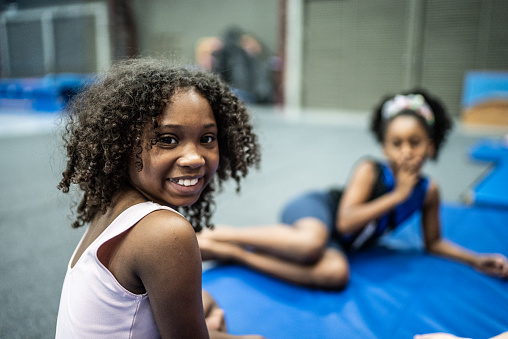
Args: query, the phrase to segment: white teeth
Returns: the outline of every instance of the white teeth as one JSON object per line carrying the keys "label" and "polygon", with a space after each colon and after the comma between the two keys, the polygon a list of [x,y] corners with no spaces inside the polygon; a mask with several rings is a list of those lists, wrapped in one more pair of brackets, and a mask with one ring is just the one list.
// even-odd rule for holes
{"label": "white teeth", "polygon": [[185,186],[192,186],[197,184],[198,180],[199,179],[180,179],[176,182],[180,185]]}

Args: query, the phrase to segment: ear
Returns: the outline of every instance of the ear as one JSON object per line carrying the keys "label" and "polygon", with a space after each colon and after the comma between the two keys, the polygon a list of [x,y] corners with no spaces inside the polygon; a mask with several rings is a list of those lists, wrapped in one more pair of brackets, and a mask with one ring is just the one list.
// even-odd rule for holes
{"label": "ear", "polygon": [[427,149],[427,155],[429,158],[433,158],[435,154],[435,150],[436,151],[434,142],[431,140],[430,139]]}
{"label": "ear", "polygon": [[387,152],[387,148],[385,143],[384,141],[381,145],[382,150],[385,157],[389,156],[388,155]]}

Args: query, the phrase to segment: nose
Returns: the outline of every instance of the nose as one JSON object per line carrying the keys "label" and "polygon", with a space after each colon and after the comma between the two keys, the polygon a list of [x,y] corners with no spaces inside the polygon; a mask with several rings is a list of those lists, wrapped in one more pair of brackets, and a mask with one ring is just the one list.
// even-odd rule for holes
{"label": "nose", "polygon": [[180,156],[178,160],[178,165],[183,167],[198,168],[205,164],[205,160],[203,156],[200,151],[199,146],[189,144],[184,147]]}
{"label": "nose", "polygon": [[402,151],[402,155],[406,158],[408,158],[412,155],[413,147],[408,143],[403,143],[401,151]]}

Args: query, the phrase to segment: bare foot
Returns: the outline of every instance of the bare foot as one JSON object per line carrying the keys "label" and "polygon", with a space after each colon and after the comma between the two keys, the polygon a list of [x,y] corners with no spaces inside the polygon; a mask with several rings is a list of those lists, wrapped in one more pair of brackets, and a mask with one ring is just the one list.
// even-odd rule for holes
{"label": "bare foot", "polygon": [[225,323],[224,312],[222,309],[218,308],[214,308],[206,317],[205,319],[207,327],[209,331],[217,331],[226,332],[226,327]]}

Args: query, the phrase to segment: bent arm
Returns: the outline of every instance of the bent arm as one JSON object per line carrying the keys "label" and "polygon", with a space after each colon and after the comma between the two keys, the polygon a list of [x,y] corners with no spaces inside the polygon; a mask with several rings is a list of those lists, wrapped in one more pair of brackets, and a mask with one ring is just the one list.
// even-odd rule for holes
{"label": "bent arm", "polygon": [[378,218],[390,211],[407,198],[407,194],[397,189],[387,193],[373,200],[368,201],[373,189],[376,178],[376,171],[375,164],[369,160],[360,164],[355,171],[342,196],[338,210],[336,226],[340,233],[345,234],[356,232],[366,226],[369,222]]}
{"label": "bent arm", "polygon": [[436,183],[432,182],[426,197],[422,213],[422,223],[425,247],[428,252],[437,255],[441,256],[467,264],[486,274],[505,278],[508,277],[508,262],[506,258],[499,254],[478,254],[474,252],[442,238],[441,234],[440,217],[439,213],[440,203],[440,198],[439,189]]}
{"label": "bent arm", "polygon": [[475,255],[459,246],[442,238],[441,231],[439,210],[440,206],[440,197],[438,185],[434,182],[431,182],[429,189],[425,198],[422,214],[422,223],[425,249],[430,253],[442,256],[462,262],[469,265],[473,265],[475,260]]}

